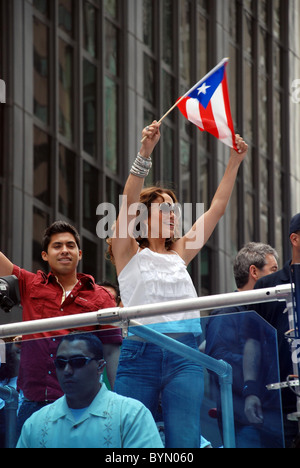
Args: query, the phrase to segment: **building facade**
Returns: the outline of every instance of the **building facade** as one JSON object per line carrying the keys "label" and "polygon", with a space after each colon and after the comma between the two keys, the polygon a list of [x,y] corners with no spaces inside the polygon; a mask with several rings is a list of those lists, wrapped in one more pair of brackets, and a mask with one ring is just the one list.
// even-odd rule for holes
{"label": "building facade", "polygon": [[[0,79],[5,80],[7,92],[6,104],[0,104],[0,202],[1,212],[0,249],[16,263],[32,271],[44,267],[40,255],[40,244],[43,231],[53,220],[64,219],[77,226],[82,239],[83,259],[80,268],[98,279],[115,279],[114,269],[105,258],[106,242],[97,236],[96,228],[100,218],[96,208],[103,203],[113,203],[118,210],[119,199],[131,165],[138,151],[142,128],[165,113],[175,101],[224,57],[229,57],[228,73],[230,98],[235,128],[249,144],[249,156],[240,171],[229,209],[202,253],[190,267],[199,294],[228,292],[233,289],[232,259],[241,246],[248,241],[268,242],[278,250],[282,264],[289,256],[288,226],[291,215],[300,211],[300,158],[299,154],[300,92],[300,0],[0,0]],[[163,122],[161,142],[155,151],[153,169],[146,184],[161,182],[176,190],[180,203],[203,203],[208,207],[228,161],[229,149],[191,124],[175,109]]]}

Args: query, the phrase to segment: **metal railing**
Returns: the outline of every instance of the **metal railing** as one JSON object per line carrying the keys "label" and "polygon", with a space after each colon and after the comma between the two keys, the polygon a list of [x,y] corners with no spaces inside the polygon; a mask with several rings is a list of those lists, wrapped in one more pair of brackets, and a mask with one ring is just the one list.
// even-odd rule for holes
{"label": "metal railing", "polygon": [[[217,295],[179,301],[175,301],[131,307],[108,309],[76,315],[9,324],[0,326],[0,338],[7,338],[19,335],[27,335],[72,328],[81,328],[89,326],[108,324],[122,327],[127,332],[130,326],[130,332],[142,338],[199,364],[218,375],[220,384],[222,409],[224,448],[235,448],[235,436],[232,389],[232,369],[230,365],[222,360],[218,360],[197,351],[167,336],[139,324],[135,319],[146,317],[157,317],[163,314],[174,314],[186,311],[193,311],[198,310],[203,311],[227,307],[247,305],[265,302],[284,301],[288,304],[292,303],[293,288],[290,284],[271,288],[235,293]],[[11,400],[11,395],[2,391],[0,398]],[[15,437],[11,434],[11,441]]]}
{"label": "metal railing", "polygon": [[0,325],[0,338],[7,338],[19,335],[27,335],[52,331],[56,331],[69,328],[79,328],[89,326],[109,324],[127,327],[129,321],[145,317],[156,317],[163,314],[174,314],[187,311],[199,310],[202,311],[234,306],[249,305],[263,302],[286,301],[290,301],[292,292],[291,285],[283,285],[277,287],[251,291],[208,296],[198,298],[144,305],[120,308],[111,308],[98,311],[75,315],[42,319],[31,321]]}

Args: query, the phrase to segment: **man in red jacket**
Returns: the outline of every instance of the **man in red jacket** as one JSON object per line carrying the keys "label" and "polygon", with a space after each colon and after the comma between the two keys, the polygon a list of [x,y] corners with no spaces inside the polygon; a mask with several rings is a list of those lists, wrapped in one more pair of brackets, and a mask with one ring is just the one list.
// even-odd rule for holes
{"label": "man in red jacket", "polygon": [[[91,276],[77,273],[78,264],[82,257],[82,252],[80,248],[80,238],[75,228],[69,224],[62,221],[56,221],[45,232],[42,244],[42,259],[49,264],[50,271],[48,275],[39,270],[36,274],[27,271],[15,265],[0,252],[0,276],[14,275],[18,278],[23,309],[23,320],[25,321],[84,313],[117,306],[115,301],[107,290],[95,284],[95,279]],[[70,330],[61,330],[57,332],[50,332],[23,337],[18,385],[24,394],[25,400],[19,412],[19,423],[20,427],[31,414],[45,405],[55,401],[63,395],[57,380],[54,362],[61,335],[69,334]],[[122,337],[120,329],[104,326],[97,333],[103,344],[104,358],[107,362],[108,378],[113,388]],[[90,327],[86,331],[97,330]]]}

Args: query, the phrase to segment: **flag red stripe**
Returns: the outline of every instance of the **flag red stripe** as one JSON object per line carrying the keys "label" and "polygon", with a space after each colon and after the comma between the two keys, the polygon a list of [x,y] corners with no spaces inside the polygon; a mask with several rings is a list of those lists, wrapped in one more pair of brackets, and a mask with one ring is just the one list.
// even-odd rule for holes
{"label": "flag red stripe", "polygon": [[[198,127],[202,131],[206,131],[222,141],[225,144],[237,150],[235,139],[235,133],[231,113],[226,72],[226,68],[224,65],[224,73],[222,76],[222,80],[216,88],[218,81],[210,83],[214,86],[209,103],[207,99],[201,99],[199,95],[202,91],[205,95],[210,86],[203,90],[199,90],[198,96],[194,91],[195,87],[191,89],[191,93],[183,98],[179,99],[177,105],[180,111],[184,116],[188,120]],[[197,126],[201,123],[201,127]],[[202,106],[201,102],[205,103]]]}
{"label": "flag red stripe", "polygon": [[215,122],[214,115],[212,109],[211,103],[210,101],[206,109],[199,103],[200,114],[203,122],[204,130],[210,133],[218,139],[219,139],[219,132]]}
{"label": "flag red stripe", "polygon": [[224,78],[222,84],[225,108],[227,119],[229,129],[230,128],[232,135],[233,148],[237,151],[237,148],[235,140],[235,133],[234,128],[231,111],[230,104],[229,94],[228,89],[227,76],[226,71],[225,69]]}

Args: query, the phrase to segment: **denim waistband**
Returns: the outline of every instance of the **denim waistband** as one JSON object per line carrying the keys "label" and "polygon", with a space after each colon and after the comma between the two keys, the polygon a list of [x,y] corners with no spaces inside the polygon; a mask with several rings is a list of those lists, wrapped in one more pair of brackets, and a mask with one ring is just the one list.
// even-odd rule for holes
{"label": "denim waistband", "polygon": [[[150,342],[132,340],[128,339],[125,339],[122,346],[127,348],[128,349],[139,349],[141,353],[142,354],[145,349],[150,347],[160,348],[160,346]],[[177,337],[175,341],[177,341],[190,347],[196,349],[198,349],[197,341],[195,336],[191,333],[185,333],[187,334],[183,334],[179,337]]]}

